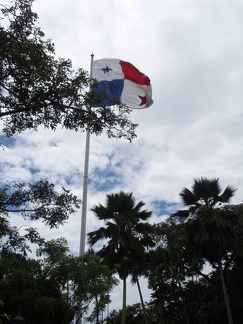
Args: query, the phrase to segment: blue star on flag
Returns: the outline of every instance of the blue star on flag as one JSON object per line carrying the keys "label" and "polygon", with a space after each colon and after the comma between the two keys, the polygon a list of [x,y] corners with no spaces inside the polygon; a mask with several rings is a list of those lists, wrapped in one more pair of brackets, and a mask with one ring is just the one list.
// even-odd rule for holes
{"label": "blue star on flag", "polygon": [[106,71],[108,74],[110,70],[113,70],[111,69],[107,66],[105,66],[107,67],[102,69],[105,75]]}

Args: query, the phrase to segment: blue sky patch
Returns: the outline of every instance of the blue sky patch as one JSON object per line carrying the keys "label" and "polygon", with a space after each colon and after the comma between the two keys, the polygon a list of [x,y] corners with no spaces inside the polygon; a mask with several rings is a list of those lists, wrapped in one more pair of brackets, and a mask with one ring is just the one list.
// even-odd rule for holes
{"label": "blue sky patch", "polygon": [[179,204],[174,202],[169,202],[162,200],[156,200],[152,202],[152,206],[153,206],[155,212],[160,216],[169,215],[173,213],[180,208]]}
{"label": "blue sky patch", "polygon": [[16,139],[13,137],[9,137],[9,138],[3,135],[0,135],[0,144],[4,145],[2,146],[5,147],[3,146],[10,148],[15,146]]}
{"label": "blue sky patch", "polygon": [[102,170],[98,168],[95,168],[89,178],[89,183],[95,190],[100,191],[108,191],[112,190],[113,187],[117,186],[117,184],[121,183],[121,175],[113,171],[111,165],[108,165],[105,170]]}

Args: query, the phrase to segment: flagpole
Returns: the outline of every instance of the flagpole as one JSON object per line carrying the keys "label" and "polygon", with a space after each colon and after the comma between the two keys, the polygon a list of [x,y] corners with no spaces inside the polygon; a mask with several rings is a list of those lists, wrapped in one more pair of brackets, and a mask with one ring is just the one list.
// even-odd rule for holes
{"label": "flagpole", "polygon": [[[79,254],[80,256],[84,255],[85,251],[86,231],[86,223],[87,205],[87,201],[88,183],[88,179],[89,159],[90,137],[90,132],[89,127],[86,131],[86,136],[85,157],[84,165],[83,186],[83,197],[82,202],[81,217],[81,221],[80,242],[80,247]],[[90,73],[90,78],[92,78],[92,71],[94,54],[92,52],[91,56]]]}

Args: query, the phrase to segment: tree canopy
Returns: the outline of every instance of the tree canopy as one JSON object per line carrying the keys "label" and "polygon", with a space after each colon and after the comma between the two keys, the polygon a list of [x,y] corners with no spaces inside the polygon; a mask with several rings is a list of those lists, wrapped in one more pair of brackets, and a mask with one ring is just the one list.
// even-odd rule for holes
{"label": "tree canopy", "polygon": [[0,190],[0,298],[4,303],[4,310],[13,317],[20,308],[24,318],[34,323],[59,323],[68,324],[77,314],[84,315],[93,301],[93,311],[90,315],[90,319],[98,318],[100,313],[109,301],[109,293],[117,281],[107,266],[100,263],[99,257],[92,252],[87,252],[83,258],[71,255],[65,238],[59,238],[55,240],[46,241],[41,232],[30,225],[17,227],[12,220],[12,216],[16,214],[30,221],[42,220],[45,225],[51,228],[63,225],[69,216],[75,213],[80,203],[75,196],[63,188],[59,191],[55,189],[54,185],[42,180],[34,184],[25,184],[18,182],[11,182]]}
{"label": "tree canopy", "polygon": [[19,252],[26,256],[30,248],[29,242],[40,246],[44,244],[44,240],[40,235],[36,228],[29,225],[25,227],[25,234],[21,233],[18,227],[11,225],[11,217],[15,214],[21,215],[25,221],[27,219],[33,221],[40,220],[46,225],[53,228],[63,225],[70,215],[74,214],[79,206],[80,203],[76,196],[70,193],[70,191],[63,188],[59,191],[55,189],[55,186],[47,181],[41,180],[35,183],[26,184],[19,182],[10,182],[0,189],[0,248],[3,250]]}
{"label": "tree canopy", "polygon": [[221,194],[221,188],[219,183],[219,179],[208,179],[203,177],[199,179],[195,179],[191,190],[184,188],[180,194],[184,205],[189,208],[186,210],[180,210],[173,215],[178,216],[186,223],[187,239],[186,249],[192,256],[195,261],[203,257],[212,263],[218,263],[227,252],[235,248],[238,244],[237,240],[230,225],[234,221],[235,215],[234,211],[229,204],[229,202],[233,195],[235,190],[228,185]]}
{"label": "tree canopy", "polygon": [[44,34],[38,25],[38,14],[32,11],[33,0],[13,0],[9,6],[1,5],[0,34],[0,118],[4,124],[4,133],[8,136],[21,132],[27,129],[37,130],[39,125],[55,130],[59,125],[64,128],[82,132],[87,129],[92,133],[99,134],[106,130],[109,137],[124,138],[131,140],[136,136],[134,131],[137,125],[131,122],[128,118],[131,110],[120,103],[111,107],[91,108],[93,104],[100,101],[101,97],[89,90],[91,80],[87,72],[81,68],[75,72],[72,68],[72,63],[70,59],[56,58],[54,45],[52,41],[44,38]]}
{"label": "tree canopy", "polygon": [[229,323],[233,324],[233,320],[223,270],[222,261],[223,257],[227,257],[227,253],[236,249],[239,245],[238,241],[232,227],[233,218],[236,214],[227,205],[233,195],[235,190],[229,186],[221,193],[221,188],[219,184],[219,179],[209,179],[201,177],[200,179],[194,179],[194,183],[191,190],[184,188],[180,195],[183,201],[184,205],[188,207],[188,210],[178,211],[175,215],[186,219],[185,228],[186,229],[187,241],[186,245],[187,251],[192,257],[193,262],[197,261],[201,259],[205,259],[215,266],[216,264],[219,270],[225,301]]}
{"label": "tree canopy", "polygon": [[[227,202],[232,195],[233,189],[223,198],[224,204],[216,199],[222,200],[221,188],[215,184],[216,179],[210,180],[202,178],[198,180],[199,190],[208,200],[198,199],[194,200],[195,204],[187,205],[188,209],[181,211],[153,225],[146,222],[152,213],[145,210],[143,201],[136,204],[131,194],[120,193],[107,195],[106,205],[97,205],[92,208],[97,217],[105,222],[104,226],[89,234],[90,244],[100,243],[99,252],[89,251],[82,257],[75,257],[70,252],[65,238],[45,241],[37,230],[31,227],[18,228],[9,224],[13,213],[17,213],[31,221],[42,220],[49,228],[62,225],[68,213],[75,209],[78,202],[69,192],[54,190],[53,186],[44,181],[34,184],[8,183],[0,193],[0,298],[4,303],[1,313],[15,316],[19,308],[24,318],[35,323],[61,323],[66,324],[78,314],[83,315],[88,322],[102,323],[102,313],[110,299],[110,292],[117,281],[114,277],[114,273],[118,273],[125,283],[129,274],[136,278],[141,274],[148,278],[148,283],[151,290],[151,300],[145,306],[149,323],[158,324],[202,323],[227,324],[227,314],[220,279],[224,281],[230,303],[234,323],[242,323],[243,278],[242,245],[243,240],[242,213],[242,204],[228,206]],[[121,316],[128,323],[133,320],[139,322],[145,321],[140,306],[127,307],[127,315],[123,312],[111,313],[106,320],[112,323],[121,322]],[[227,245],[214,244],[211,228],[215,226],[215,219],[219,227],[214,234],[225,236]],[[202,238],[198,227],[191,226],[191,222],[199,222],[200,227],[207,226]],[[232,250],[231,245],[231,233],[237,238],[238,248]],[[211,259],[212,253],[204,253],[205,248],[213,250],[221,249],[219,253],[215,253],[216,259]],[[34,251],[30,254],[33,243],[37,246],[36,257],[32,258]],[[86,311],[91,304],[93,312],[86,318]],[[203,238],[208,228],[210,241]],[[211,269],[207,262],[208,258],[212,264]],[[207,228],[208,221],[213,223]],[[195,193],[192,188],[190,195]]]}
{"label": "tree canopy", "polygon": [[138,275],[138,266],[145,258],[145,250],[154,245],[151,235],[152,230],[151,226],[147,221],[151,214],[152,213],[142,208],[146,205],[141,201],[136,204],[134,199],[131,193],[125,193],[122,191],[118,193],[107,195],[106,206],[100,204],[93,207],[92,210],[99,219],[104,221],[106,226],[99,229],[88,234],[89,238],[89,243],[93,245],[101,240],[105,239],[108,241],[98,253],[101,258],[113,271],[117,272],[119,276],[123,281],[123,310],[121,323],[125,324],[126,308],[126,279],[129,274],[133,274]]}

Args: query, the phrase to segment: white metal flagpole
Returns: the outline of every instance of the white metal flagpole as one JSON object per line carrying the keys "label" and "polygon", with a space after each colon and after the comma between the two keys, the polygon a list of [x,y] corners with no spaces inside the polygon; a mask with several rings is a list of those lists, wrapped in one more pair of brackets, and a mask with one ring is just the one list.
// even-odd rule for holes
{"label": "white metal flagpole", "polygon": [[[80,256],[84,255],[85,251],[86,231],[86,223],[87,205],[87,201],[88,183],[88,179],[89,159],[90,137],[90,134],[89,127],[86,132],[86,138],[85,157],[84,166],[83,187],[83,194],[81,214],[81,221],[80,242],[80,249],[79,254]],[[92,70],[94,54],[92,52],[91,57],[90,74],[90,78],[92,78]]]}

